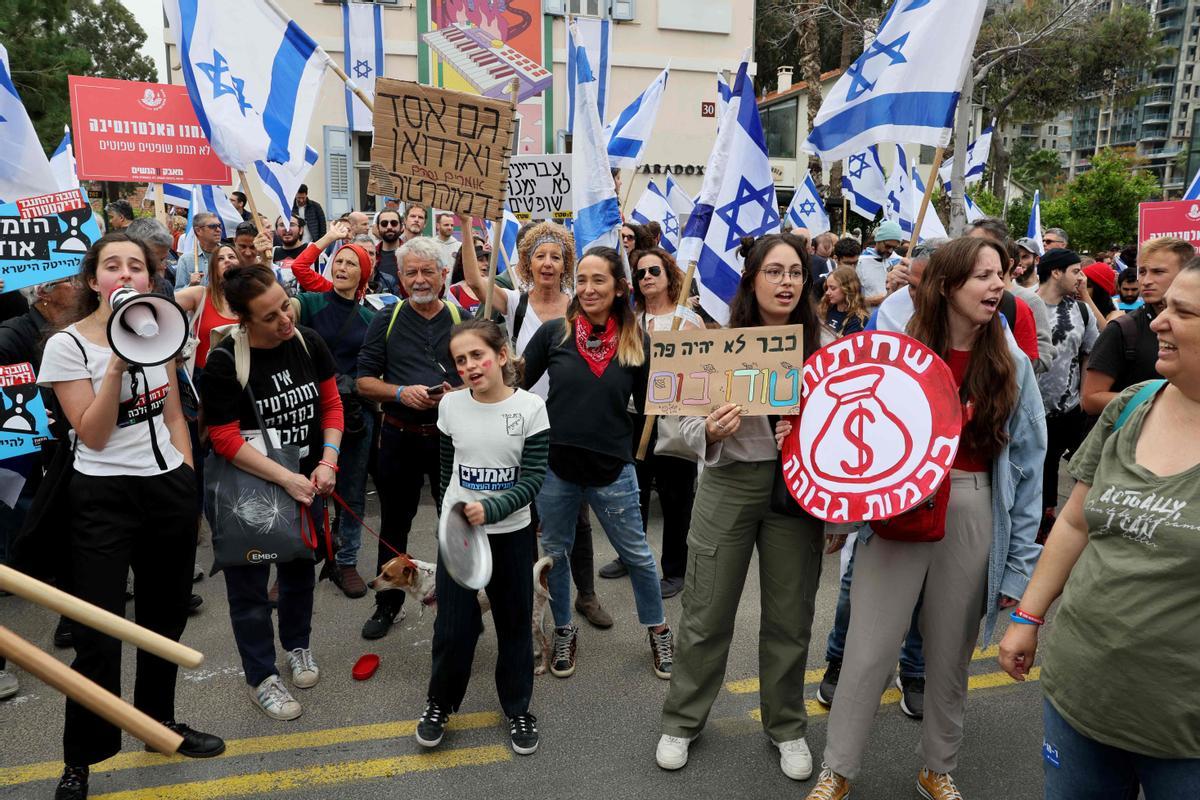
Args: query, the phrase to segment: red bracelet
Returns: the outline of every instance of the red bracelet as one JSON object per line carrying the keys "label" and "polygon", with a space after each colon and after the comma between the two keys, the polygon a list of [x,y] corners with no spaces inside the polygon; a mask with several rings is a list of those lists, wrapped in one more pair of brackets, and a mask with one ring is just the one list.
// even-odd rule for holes
{"label": "red bracelet", "polygon": [[339,471],[339,467],[335,464],[329,461],[322,459],[318,463],[329,468],[336,473],[340,472]]}
{"label": "red bracelet", "polygon": [[1017,607],[1012,612],[1013,615],[1030,623],[1041,626],[1045,624],[1045,621],[1043,617],[1036,616]]}

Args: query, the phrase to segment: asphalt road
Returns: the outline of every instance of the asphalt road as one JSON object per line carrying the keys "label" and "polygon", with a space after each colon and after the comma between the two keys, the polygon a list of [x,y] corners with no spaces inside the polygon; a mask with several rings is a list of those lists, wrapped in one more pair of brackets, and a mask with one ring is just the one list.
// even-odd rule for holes
{"label": "asphalt road", "polygon": [[[293,722],[271,721],[251,705],[231,634],[222,577],[207,578],[195,586],[206,602],[189,624],[183,640],[207,655],[201,668],[181,673],[177,696],[178,717],[195,727],[224,736],[230,746],[223,757],[202,761],[148,754],[128,735],[123,753],[92,770],[92,800],[200,800],[204,798],[271,798],[281,800],[396,798],[716,798],[803,797],[813,782],[795,783],[779,772],[777,756],[757,720],[757,565],[753,564],[747,581],[723,690],[687,767],[675,773],[662,772],[654,763],[660,709],[668,684],[654,677],[644,630],[637,625],[628,579],[597,582],[604,603],[617,619],[616,627],[602,632],[582,624],[577,675],[564,681],[548,675],[536,679],[533,706],[542,736],[539,752],[528,758],[510,750],[491,675],[496,650],[490,625],[477,651],[473,684],[440,749],[424,752],[411,737],[429,676],[433,612],[411,615],[384,640],[368,644],[358,633],[373,606],[369,597],[351,601],[327,581],[317,585],[313,645],[323,676],[315,689],[294,692],[306,710]],[[1000,672],[993,654],[983,653],[974,661],[965,737],[955,778],[968,800],[1042,797],[1040,694],[1037,683],[1017,685]],[[0,704],[0,799],[51,798],[61,767],[62,696],[22,673],[20,695]],[[918,723],[901,714],[892,689],[878,715],[861,777],[853,789],[856,800],[916,797]],[[52,649],[53,616],[14,597],[0,597],[0,621],[67,662],[69,653]],[[824,638],[831,626],[837,587],[837,559],[826,558],[810,655],[809,698],[823,670]],[[414,527],[411,550],[420,559],[436,558],[435,515],[427,497]],[[365,652],[378,652],[383,663],[375,677],[362,683],[351,680],[351,665]],[[828,719],[813,701],[809,743],[819,763]],[[597,568],[614,555],[596,524]],[[129,647],[124,652],[125,697],[132,696],[133,658]],[[679,598],[666,601],[669,620],[679,618]],[[651,542],[657,550],[662,528],[652,517]],[[373,539],[364,534],[364,551],[374,552]],[[374,502],[367,522],[378,522]],[[211,563],[206,547],[200,561]]]}

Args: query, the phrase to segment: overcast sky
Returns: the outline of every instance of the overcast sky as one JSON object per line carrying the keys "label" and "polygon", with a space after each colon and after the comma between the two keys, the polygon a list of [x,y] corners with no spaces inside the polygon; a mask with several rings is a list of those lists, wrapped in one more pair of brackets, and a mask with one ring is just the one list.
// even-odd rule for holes
{"label": "overcast sky", "polygon": [[165,67],[165,57],[163,39],[163,14],[161,0],[125,0],[125,5],[135,16],[147,34],[147,39],[141,51],[151,57],[159,68],[159,82],[166,82]]}

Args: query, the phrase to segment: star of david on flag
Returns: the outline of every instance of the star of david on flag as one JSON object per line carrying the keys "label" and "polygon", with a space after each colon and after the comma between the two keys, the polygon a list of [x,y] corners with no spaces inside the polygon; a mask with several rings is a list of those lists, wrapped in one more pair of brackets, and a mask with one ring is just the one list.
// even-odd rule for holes
{"label": "star of david on flag", "polygon": [[[995,119],[992,124],[987,127],[976,140],[970,143],[966,150],[966,159],[964,171],[964,185],[968,186],[981,180],[989,157]],[[952,180],[955,157],[950,157],[945,160],[938,173],[944,185],[949,184]],[[959,145],[957,141],[955,145],[956,151]]]}
{"label": "star of david on flag", "polygon": [[679,220],[667,197],[652,179],[647,189],[638,202],[631,215],[633,221],[644,225],[654,221],[662,226],[661,247],[672,255],[676,254],[679,243]]}
{"label": "star of david on flag", "polygon": [[872,145],[864,151],[852,154],[847,158],[843,169],[842,186],[850,208],[858,214],[869,220],[873,220],[880,212],[886,199],[885,178],[877,147]]}
{"label": "star of david on flag", "polygon": [[[355,78],[359,86],[367,96],[373,98],[375,79],[385,74],[383,16],[381,6],[377,3],[343,2],[342,7],[344,69]],[[347,87],[344,92],[348,128],[354,131],[373,132],[373,122],[371,112],[361,100]]]}
{"label": "star of david on flag", "polygon": [[873,143],[892,142],[943,147],[948,144],[960,90],[977,39],[987,0],[894,0],[871,43],[839,79],[822,104],[803,149],[829,162],[848,157]]}
{"label": "star of david on flag", "polygon": [[811,173],[807,173],[803,184],[798,186],[784,218],[794,228],[804,228],[808,230],[810,238],[830,230],[830,221],[823,202]]}
{"label": "star of david on flag", "polygon": [[741,278],[742,266],[738,253],[741,236],[757,237],[780,230],[780,219],[762,126],[748,69],[748,57],[739,67],[725,115],[720,121],[717,138],[706,168],[703,187],[686,225],[680,248],[680,263],[695,262],[701,304],[712,317],[723,324],[728,323],[729,307]]}

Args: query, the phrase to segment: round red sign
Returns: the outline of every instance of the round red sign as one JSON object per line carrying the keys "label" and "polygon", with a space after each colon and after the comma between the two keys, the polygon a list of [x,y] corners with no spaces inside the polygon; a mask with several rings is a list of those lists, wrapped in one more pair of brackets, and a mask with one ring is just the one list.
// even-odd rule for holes
{"label": "round red sign", "polygon": [[798,503],[812,515],[827,522],[860,522],[897,516],[931,495],[947,475],[958,449],[962,422],[962,409],[952,372],[942,359],[921,343],[900,333],[873,331],[849,335],[811,354],[803,369],[803,412],[783,446],[783,473],[789,490]]}

